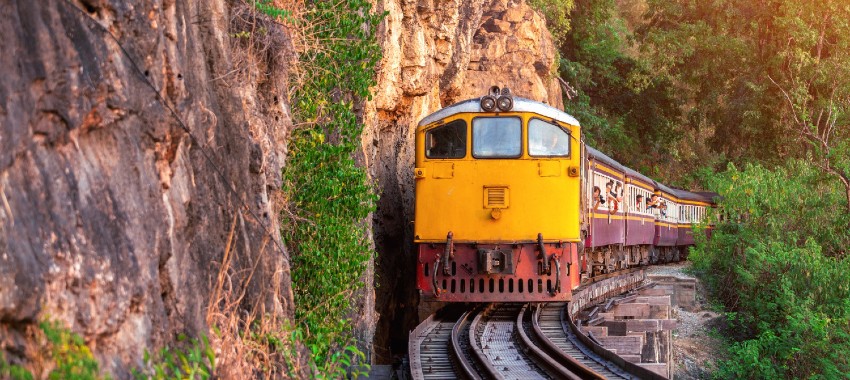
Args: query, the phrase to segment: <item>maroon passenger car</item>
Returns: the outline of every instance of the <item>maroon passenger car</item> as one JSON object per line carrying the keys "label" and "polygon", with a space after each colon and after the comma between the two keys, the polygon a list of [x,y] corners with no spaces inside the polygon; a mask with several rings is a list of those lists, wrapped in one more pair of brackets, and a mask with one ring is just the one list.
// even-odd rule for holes
{"label": "maroon passenger car", "polygon": [[644,265],[648,264],[650,248],[654,242],[655,228],[655,216],[651,209],[647,209],[647,205],[656,187],[655,181],[627,167],[625,171],[626,193],[626,201],[627,209],[625,227],[625,249],[630,266],[641,264]]}
{"label": "maroon passenger car", "polygon": [[654,249],[650,256],[650,262],[654,263],[660,261],[667,262],[671,261],[678,256],[678,212],[679,204],[674,190],[660,183],[656,183],[656,190],[650,206],[655,217],[655,234],[653,243]]}
{"label": "maroon passenger car", "polygon": [[585,257],[592,273],[606,273],[623,268],[628,264],[622,250],[625,237],[625,172],[627,168],[593,148],[587,147],[587,161],[585,177],[588,227],[585,242]]}

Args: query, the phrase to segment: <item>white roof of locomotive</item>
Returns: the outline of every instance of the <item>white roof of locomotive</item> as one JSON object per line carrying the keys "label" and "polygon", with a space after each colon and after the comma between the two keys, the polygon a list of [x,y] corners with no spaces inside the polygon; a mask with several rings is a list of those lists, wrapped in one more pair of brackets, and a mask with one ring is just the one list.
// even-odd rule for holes
{"label": "white roof of locomotive", "polygon": [[[514,105],[510,112],[529,112],[534,113],[560,121],[572,125],[579,126],[579,122],[572,116],[558,109],[543,103],[520,97],[513,97]],[[460,102],[441,109],[427,116],[420,121],[418,125],[420,127],[424,126],[459,113],[471,113],[480,112],[484,113],[480,106],[480,98]]]}

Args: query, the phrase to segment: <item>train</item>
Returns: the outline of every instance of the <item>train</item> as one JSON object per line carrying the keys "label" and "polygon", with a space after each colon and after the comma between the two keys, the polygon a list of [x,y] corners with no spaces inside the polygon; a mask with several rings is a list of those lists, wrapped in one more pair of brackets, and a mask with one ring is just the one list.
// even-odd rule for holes
{"label": "train", "polygon": [[701,226],[699,230],[710,234],[711,226],[707,221],[708,210],[715,205],[713,193],[688,191],[667,186],[623,165],[584,142],[579,121],[563,111],[540,102],[516,96],[509,89],[493,86],[484,96],[456,103],[424,117],[418,124],[415,137],[415,167],[414,240],[417,256],[417,287],[422,297],[443,302],[526,302],[571,301],[572,290],[596,278],[643,266],[683,260],[694,243],[694,225]]}

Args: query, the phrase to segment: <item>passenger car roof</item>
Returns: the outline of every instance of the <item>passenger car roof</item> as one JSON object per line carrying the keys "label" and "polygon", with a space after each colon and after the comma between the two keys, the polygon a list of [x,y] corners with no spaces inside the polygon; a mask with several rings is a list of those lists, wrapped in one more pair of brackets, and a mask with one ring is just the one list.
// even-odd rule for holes
{"label": "passenger car roof", "polygon": [[608,156],[593,148],[589,146],[586,146],[588,156],[609,166],[620,172],[624,173],[628,170],[631,170]]}
{"label": "passenger car roof", "polygon": [[656,190],[660,190],[664,193],[671,195],[676,198],[679,198],[678,193],[678,191],[671,188],[659,182],[655,182],[656,186]]}
{"label": "passenger car roof", "polygon": [[656,181],[626,166],[626,171],[625,173],[627,178],[633,178],[645,183],[652,187],[656,187]]}
{"label": "passenger car roof", "polygon": [[703,202],[709,202],[702,195],[682,189],[675,188],[671,188],[673,195],[682,200],[694,201]]}

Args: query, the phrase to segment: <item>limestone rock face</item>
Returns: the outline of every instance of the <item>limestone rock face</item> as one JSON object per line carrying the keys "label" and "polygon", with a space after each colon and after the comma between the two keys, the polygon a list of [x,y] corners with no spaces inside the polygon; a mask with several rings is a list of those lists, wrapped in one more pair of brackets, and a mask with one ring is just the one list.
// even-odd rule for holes
{"label": "limestone rock face", "polygon": [[556,51],[542,16],[521,0],[377,0],[377,10],[389,13],[379,32],[384,54],[372,100],[366,104],[364,118],[366,125],[362,138],[367,167],[378,183],[381,197],[374,221],[378,261],[376,266],[378,286],[377,309],[380,315],[375,341],[377,361],[389,361],[387,347],[402,351],[407,331],[415,327],[418,296],[415,289],[415,253],[412,248],[414,139],[416,125],[423,116],[455,102],[484,95],[492,84],[511,88],[515,95],[540,101],[562,108],[561,92],[556,79],[551,74],[554,70]]}
{"label": "limestone rock face", "polygon": [[[286,317],[292,317],[288,261],[279,239],[276,208],[270,189],[279,188],[290,118],[279,94],[285,80],[274,76],[250,81],[252,68],[233,61],[229,3],[223,0],[179,1],[138,0],[10,1],[0,5],[0,66],[4,72],[0,79],[0,348],[8,360],[27,360],[27,331],[44,316],[62,322],[83,337],[105,369],[119,378],[129,377],[129,370],[141,364],[144,349],[154,351],[179,333],[207,334],[211,316],[208,308],[215,293],[226,248],[231,250],[226,278],[246,291],[241,308]],[[242,275],[252,272],[250,282]]]}

